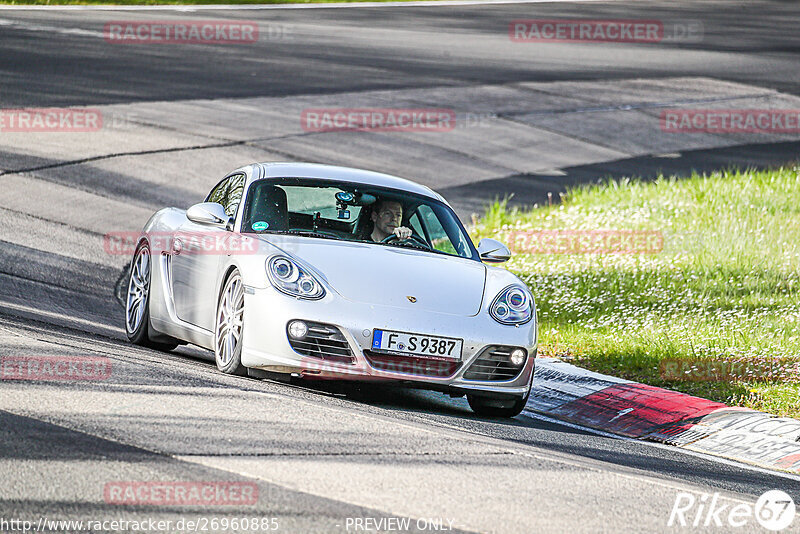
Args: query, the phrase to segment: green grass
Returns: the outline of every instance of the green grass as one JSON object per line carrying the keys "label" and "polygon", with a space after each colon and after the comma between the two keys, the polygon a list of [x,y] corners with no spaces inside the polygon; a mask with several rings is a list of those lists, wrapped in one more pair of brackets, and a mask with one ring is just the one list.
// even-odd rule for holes
{"label": "green grass", "polygon": [[[507,208],[506,202],[497,202],[472,230],[473,238],[493,237],[507,243],[512,231],[621,229],[659,231],[663,237],[663,251],[651,254],[516,254],[507,266],[529,284],[537,301],[540,323],[540,354],[560,356],[593,370],[775,414],[800,417],[800,249],[800,167],[794,166],[765,172],[731,171],[684,178],[662,177],[654,181],[619,180],[569,191],[558,204],[521,210]],[[659,364],[673,359],[690,362],[697,360],[778,367],[784,371],[766,379],[760,373],[737,373],[734,378],[718,381],[693,381],[662,376]]]}

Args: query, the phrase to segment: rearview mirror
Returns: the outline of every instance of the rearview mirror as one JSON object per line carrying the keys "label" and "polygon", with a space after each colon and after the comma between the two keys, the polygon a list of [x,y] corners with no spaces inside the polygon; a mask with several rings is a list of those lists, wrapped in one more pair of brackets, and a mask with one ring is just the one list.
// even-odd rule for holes
{"label": "rearview mirror", "polygon": [[509,260],[511,256],[511,253],[507,246],[496,240],[489,238],[483,238],[478,245],[478,250],[481,260],[487,263],[501,263]]}
{"label": "rearview mirror", "polygon": [[186,215],[189,220],[198,224],[200,224],[226,228],[232,222],[232,218],[227,215],[224,208],[221,204],[212,202],[204,202],[192,206],[187,210]]}

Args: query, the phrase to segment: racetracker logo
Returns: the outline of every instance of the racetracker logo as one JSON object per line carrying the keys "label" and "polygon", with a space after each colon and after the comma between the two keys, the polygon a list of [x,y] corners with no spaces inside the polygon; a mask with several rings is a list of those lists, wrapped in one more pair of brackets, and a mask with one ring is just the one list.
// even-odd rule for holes
{"label": "racetracker logo", "polygon": [[238,233],[220,231],[218,232],[151,232],[143,234],[139,232],[111,232],[104,235],[103,247],[106,253],[112,255],[132,255],[136,250],[143,238],[149,245],[151,254],[167,253],[175,256],[182,255],[237,255],[254,254],[258,252],[259,248],[257,239]]}
{"label": "racetracker logo", "polygon": [[698,21],[627,20],[553,19],[528,19],[524,20],[513,20],[509,25],[509,37],[514,42],[610,42],[633,43],[685,42],[697,42],[702,40],[703,25]]}
{"label": "racetracker logo", "polygon": [[251,482],[222,482],[216,481],[194,482],[156,482],[125,481],[107,483],[104,488],[104,499],[107,504],[118,505],[142,505],[165,506],[175,505],[210,506],[228,506],[255,505],[258,500],[258,486]]}
{"label": "racetracker logo", "polygon": [[96,381],[108,379],[111,374],[111,362],[108,358],[100,357],[47,356],[4,356],[0,361],[0,380],[61,381]]}
{"label": "racetracker logo", "polygon": [[537,231],[511,231],[508,241],[513,252],[523,254],[652,254],[660,252],[663,248],[663,237],[660,231],[606,230],[541,230]]}
{"label": "racetracker logo", "polygon": [[158,20],[156,21],[112,21],[105,24],[103,34],[106,41],[113,44],[249,44],[259,41],[259,27],[255,21],[228,21],[222,20],[182,21]]}
{"label": "racetracker logo", "polygon": [[661,130],[668,133],[784,133],[796,134],[800,132],[800,109],[773,109],[769,110],[755,109],[668,109],[662,111],[660,115],[660,122]]}
{"label": "racetracker logo", "polygon": [[752,382],[756,381],[775,382],[800,382],[800,361],[790,359],[774,358],[743,357],[727,359],[698,359],[684,360],[672,359],[659,361],[659,369],[661,378],[671,381],[725,381],[729,382],[742,381]]}
{"label": "racetracker logo", "polygon": [[0,132],[91,132],[100,130],[104,124],[101,112],[95,109],[63,108],[25,108],[23,109],[8,109],[0,110]]}
{"label": "racetracker logo", "polygon": [[443,132],[452,131],[456,126],[456,113],[450,109],[411,109],[369,108],[321,108],[303,110],[301,114],[301,126],[304,131],[311,132],[344,131],[368,131],[385,132],[390,131]]}
{"label": "racetracker logo", "polygon": [[[377,373],[373,375],[358,375],[358,382],[383,382],[388,377],[380,372],[399,374],[444,378],[453,375],[458,367],[457,361],[431,357],[396,356],[386,353],[374,353],[370,355],[370,360]],[[302,358],[300,366],[305,370],[301,372],[304,378],[316,380],[336,380],[350,376],[351,365],[345,363],[341,364],[325,362],[312,358]]]}

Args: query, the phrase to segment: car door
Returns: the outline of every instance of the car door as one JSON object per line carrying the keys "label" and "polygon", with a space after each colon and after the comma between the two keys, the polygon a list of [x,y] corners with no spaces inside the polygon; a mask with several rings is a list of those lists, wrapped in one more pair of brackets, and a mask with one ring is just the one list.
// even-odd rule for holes
{"label": "car door", "polygon": [[[229,251],[218,243],[224,242],[230,229],[198,224],[187,219],[176,233],[172,249],[173,290],[176,312],[180,319],[207,330],[213,330],[217,303],[216,281],[220,264]],[[235,217],[244,187],[245,175],[236,173],[222,180],[206,198],[206,202],[216,202],[223,205],[228,216]]]}

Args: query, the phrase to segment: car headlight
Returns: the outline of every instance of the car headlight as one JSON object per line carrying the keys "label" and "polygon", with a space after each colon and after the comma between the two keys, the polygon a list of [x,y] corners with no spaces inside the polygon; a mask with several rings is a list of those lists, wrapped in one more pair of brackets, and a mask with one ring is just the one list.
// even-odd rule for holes
{"label": "car headlight", "polygon": [[324,297],[325,291],[321,283],[317,280],[315,276],[300,267],[297,263],[285,256],[275,256],[267,261],[266,269],[270,281],[276,289],[291,296],[308,299],[318,299]]}
{"label": "car headlight", "polygon": [[513,285],[507,287],[501,291],[492,303],[489,310],[491,315],[494,319],[502,324],[522,324],[527,322],[532,318],[533,312],[533,306],[532,299],[526,290],[520,286]]}

